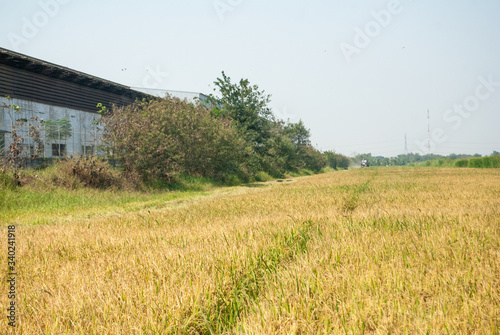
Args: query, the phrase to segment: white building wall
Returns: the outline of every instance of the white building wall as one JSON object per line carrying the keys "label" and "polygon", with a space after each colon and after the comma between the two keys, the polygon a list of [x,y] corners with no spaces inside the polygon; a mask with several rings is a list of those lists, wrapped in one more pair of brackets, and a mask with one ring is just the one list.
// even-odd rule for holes
{"label": "white building wall", "polygon": [[[45,139],[45,132],[43,127],[41,128],[42,138],[44,142],[44,148],[43,157],[53,157],[52,144],[66,144],[65,155],[70,156],[76,156],[84,154],[85,147],[90,148],[99,146],[100,132],[98,128],[94,123],[100,116],[99,114],[34,102],[18,99],[8,99],[4,97],[0,97],[0,133],[5,132],[5,146],[7,149],[12,141],[11,136],[12,124],[16,119],[23,118],[29,120],[33,117],[38,116],[38,118],[45,121],[66,118],[70,121],[72,129],[72,136],[65,139],[50,141]],[[29,156],[28,149],[29,146],[35,146],[28,134],[28,124],[25,125],[18,134],[25,137],[23,144],[25,151],[23,154]],[[15,113],[13,108],[9,108],[10,105],[18,105],[20,108],[19,112]]]}

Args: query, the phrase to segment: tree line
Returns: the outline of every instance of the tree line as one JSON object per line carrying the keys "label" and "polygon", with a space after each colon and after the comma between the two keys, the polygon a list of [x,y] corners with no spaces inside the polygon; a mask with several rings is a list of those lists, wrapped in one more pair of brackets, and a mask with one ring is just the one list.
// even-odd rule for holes
{"label": "tree line", "polygon": [[248,79],[242,79],[238,82],[233,82],[223,71],[222,76],[214,82],[216,94],[210,94],[207,100],[194,103],[169,96],[165,98],[137,101],[131,105],[109,109],[101,108],[102,117],[100,122],[104,130],[103,139],[109,155],[113,158],[121,160],[126,171],[139,174],[144,180],[153,179],[169,179],[178,174],[186,174],[207,177],[227,182],[233,180],[244,182],[252,181],[256,175],[265,173],[275,178],[282,178],[287,173],[305,171],[317,173],[327,166],[334,168],[346,168],[350,165],[347,157],[330,152],[322,153],[311,145],[309,130],[302,121],[295,123],[278,119],[269,107],[270,97],[256,85],[251,85]]}
{"label": "tree line", "polygon": [[[466,159],[482,157],[480,154],[468,155],[470,154],[455,154],[453,153],[449,155],[427,154],[423,155],[416,153],[401,154],[395,157],[372,156],[369,152],[364,154],[358,154],[351,158],[354,165],[359,165],[361,161],[365,159],[369,161],[370,166],[398,166],[413,165],[419,163],[436,160],[449,160]],[[490,156],[494,156],[500,154],[495,150]]]}

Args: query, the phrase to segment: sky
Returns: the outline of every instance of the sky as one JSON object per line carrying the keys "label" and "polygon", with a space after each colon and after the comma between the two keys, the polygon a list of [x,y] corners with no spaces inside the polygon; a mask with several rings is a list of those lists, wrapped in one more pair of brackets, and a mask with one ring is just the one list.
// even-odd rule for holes
{"label": "sky", "polygon": [[244,77],[271,96],[270,106],[279,118],[296,122],[301,119],[310,130],[312,144],[320,150],[331,150],[348,155],[363,153],[393,157],[405,152],[405,135],[407,152],[444,154],[459,153],[487,155],[500,150],[500,1],[496,0],[329,0],[298,1],[294,0],[145,0],[141,1],[119,0],[1,0],[0,47],[15,51],[132,87],[213,93],[214,81],[224,72],[235,82]]}

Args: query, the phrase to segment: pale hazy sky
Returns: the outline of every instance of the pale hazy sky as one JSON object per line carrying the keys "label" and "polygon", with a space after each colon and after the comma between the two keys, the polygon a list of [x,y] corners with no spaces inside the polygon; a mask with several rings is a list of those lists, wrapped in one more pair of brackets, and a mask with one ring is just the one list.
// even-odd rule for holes
{"label": "pale hazy sky", "polygon": [[407,133],[409,151],[425,153],[427,144],[427,108],[430,112],[432,152],[440,154],[459,153],[489,154],[494,150],[500,151],[500,0],[402,0],[398,1],[354,0],[273,1],[269,0],[145,0],[141,1],[119,0],[46,0],[36,1],[0,0],[0,46],[38,58],[130,86],[212,93],[214,81],[223,70],[235,81],[245,77],[272,96],[272,106],[277,116],[295,121],[301,118],[311,130],[313,144],[322,150],[332,149],[345,154],[370,152],[376,155],[393,156],[404,152],[404,138]]}

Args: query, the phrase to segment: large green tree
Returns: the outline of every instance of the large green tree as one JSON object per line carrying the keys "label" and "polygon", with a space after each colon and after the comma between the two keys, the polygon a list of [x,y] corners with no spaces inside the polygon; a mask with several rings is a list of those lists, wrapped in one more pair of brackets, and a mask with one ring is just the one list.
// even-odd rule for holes
{"label": "large green tree", "polygon": [[302,120],[297,123],[288,123],[284,128],[284,132],[290,139],[293,144],[298,148],[310,145],[310,130],[306,128]]}
{"label": "large green tree", "polygon": [[270,132],[273,126],[273,115],[268,105],[270,101],[270,95],[266,95],[264,91],[260,91],[257,85],[251,85],[248,79],[242,79],[237,83],[233,83],[230,78],[222,71],[222,77],[218,78],[214,83],[216,87],[214,90],[218,92],[217,96],[213,95],[209,95],[209,103],[213,108],[212,112],[217,116],[228,117],[235,121],[238,126],[244,133],[247,139],[252,142],[254,148],[257,152],[261,152],[266,142],[271,136]]}
{"label": "large green tree", "polygon": [[239,129],[243,134],[249,145],[253,150],[253,154],[248,159],[255,172],[259,170],[265,171],[276,177],[281,176],[287,171],[296,171],[303,168],[319,171],[326,163],[321,154],[310,145],[310,132],[301,120],[297,123],[291,123],[276,119],[268,105],[270,101],[270,95],[268,95],[256,85],[251,85],[248,79],[242,79],[234,84],[229,77],[222,71],[222,76],[214,82],[217,95],[210,95],[209,100],[213,115],[220,117],[228,117],[234,121]]}

